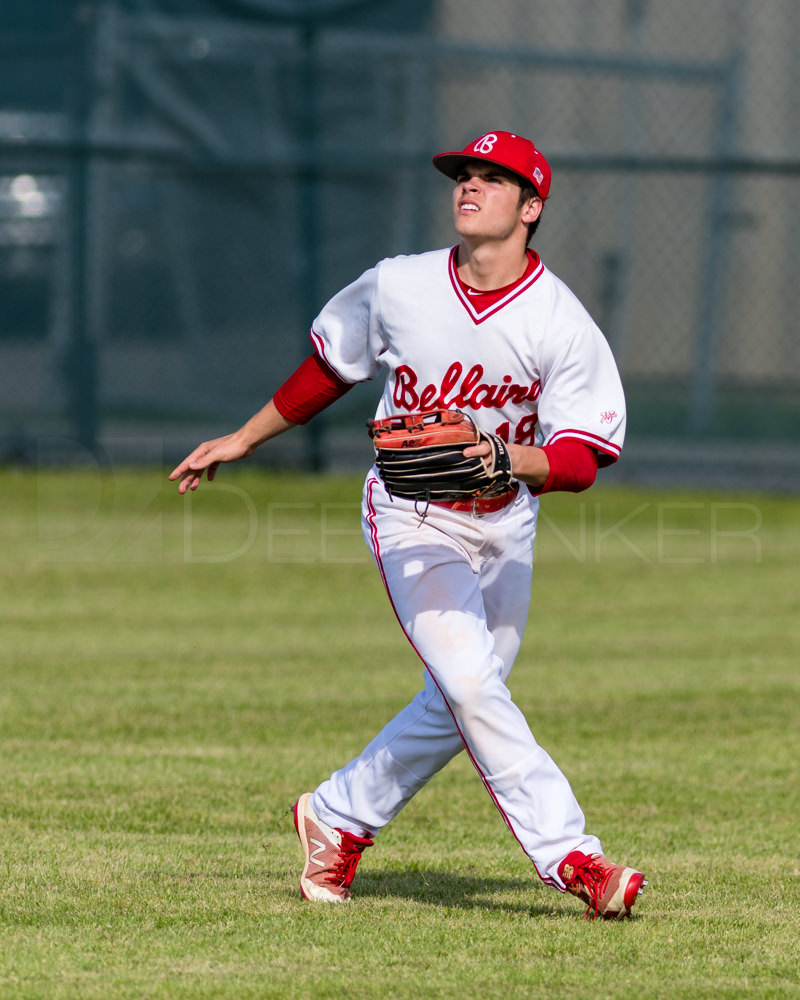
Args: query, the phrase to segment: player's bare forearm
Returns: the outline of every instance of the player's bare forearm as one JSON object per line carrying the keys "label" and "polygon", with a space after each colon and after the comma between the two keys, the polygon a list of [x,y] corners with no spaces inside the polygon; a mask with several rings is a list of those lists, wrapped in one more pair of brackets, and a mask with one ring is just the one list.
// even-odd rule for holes
{"label": "player's bare forearm", "polygon": [[547,480],[550,470],[549,460],[545,451],[539,447],[508,444],[508,449],[512,464],[512,470],[515,478],[527,484],[538,488],[544,485]]}
{"label": "player's bare forearm", "polygon": [[208,480],[212,481],[220,464],[232,462],[249,456],[262,444],[296,425],[282,416],[271,400],[263,408],[235,432],[203,443],[193,450],[169,475],[169,481],[179,480],[179,492],[183,494],[198,487],[205,472]]}
{"label": "player's bare forearm", "polygon": [[[512,465],[512,471],[515,478],[531,486],[538,488],[544,485],[548,477],[550,470],[547,454],[540,448],[509,443],[507,447]],[[468,456],[478,455],[488,458],[491,454],[491,448],[486,442],[465,449],[464,454]]]}

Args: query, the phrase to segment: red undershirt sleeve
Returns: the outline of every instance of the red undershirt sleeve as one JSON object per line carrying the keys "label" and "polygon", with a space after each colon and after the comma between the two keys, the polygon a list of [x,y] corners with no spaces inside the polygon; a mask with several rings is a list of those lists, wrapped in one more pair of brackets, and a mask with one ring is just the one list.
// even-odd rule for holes
{"label": "red undershirt sleeve", "polygon": [[343,381],[315,351],[298,368],[279,388],[273,396],[273,402],[282,416],[296,424],[304,424],[351,389],[354,383]]}
{"label": "red undershirt sleeve", "polygon": [[546,483],[537,491],[531,491],[537,494],[557,491],[580,492],[588,488],[594,483],[598,467],[598,456],[594,449],[577,439],[563,438],[552,444],[542,447],[548,458],[550,469]]}

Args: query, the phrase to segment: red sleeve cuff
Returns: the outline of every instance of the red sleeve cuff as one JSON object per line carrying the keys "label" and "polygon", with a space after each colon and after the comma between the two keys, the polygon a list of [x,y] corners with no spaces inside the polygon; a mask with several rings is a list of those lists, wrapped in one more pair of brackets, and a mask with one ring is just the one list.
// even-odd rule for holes
{"label": "red sleeve cuff", "polygon": [[548,478],[536,495],[556,491],[580,492],[588,488],[594,483],[598,467],[598,456],[594,449],[582,442],[572,438],[563,438],[552,444],[544,446],[542,450],[547,454],[550,469]]}
{"label": "red sleeve cuff", "polygon": [[282,416],[296,424],[304,424],[351,389],[353,385],[341,379],[317,353],[312,353],[273,395],[273,402]]}

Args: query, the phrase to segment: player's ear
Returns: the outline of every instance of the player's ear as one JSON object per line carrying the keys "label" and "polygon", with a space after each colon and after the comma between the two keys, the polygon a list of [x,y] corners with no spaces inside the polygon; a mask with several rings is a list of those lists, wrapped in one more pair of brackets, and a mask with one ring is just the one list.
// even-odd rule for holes
{"label": "player's ear", "polygon": [[539,217],[543,208],[543,204],[542,200],[538,195],[534,195],[524,204],[521,216],[521,221],[526,224],[534,223]]}

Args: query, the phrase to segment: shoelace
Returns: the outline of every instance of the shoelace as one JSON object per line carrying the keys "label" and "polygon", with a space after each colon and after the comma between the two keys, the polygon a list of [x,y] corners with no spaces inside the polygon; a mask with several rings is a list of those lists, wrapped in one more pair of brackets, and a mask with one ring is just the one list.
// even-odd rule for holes
{"label": "shoelace", "polygon": [[583,886],[590,897],[591,901],[584,915],[585,919],[595,918],[599,915],[599,905],[604,885],[613,869],[607,869],[590,856],[585,862],[575,869],[571,882],[578,882]]}
{"label": "shoelace", "polygon": [[374,841],[367,838],[361,838],[343,830],[339,856],[336,864],[332,866],[330,875],[326,877],[326,881],[334,885],[349,887],[353,880],[357,866],[361,858],[361,854],[365,848],[373,845]]}

